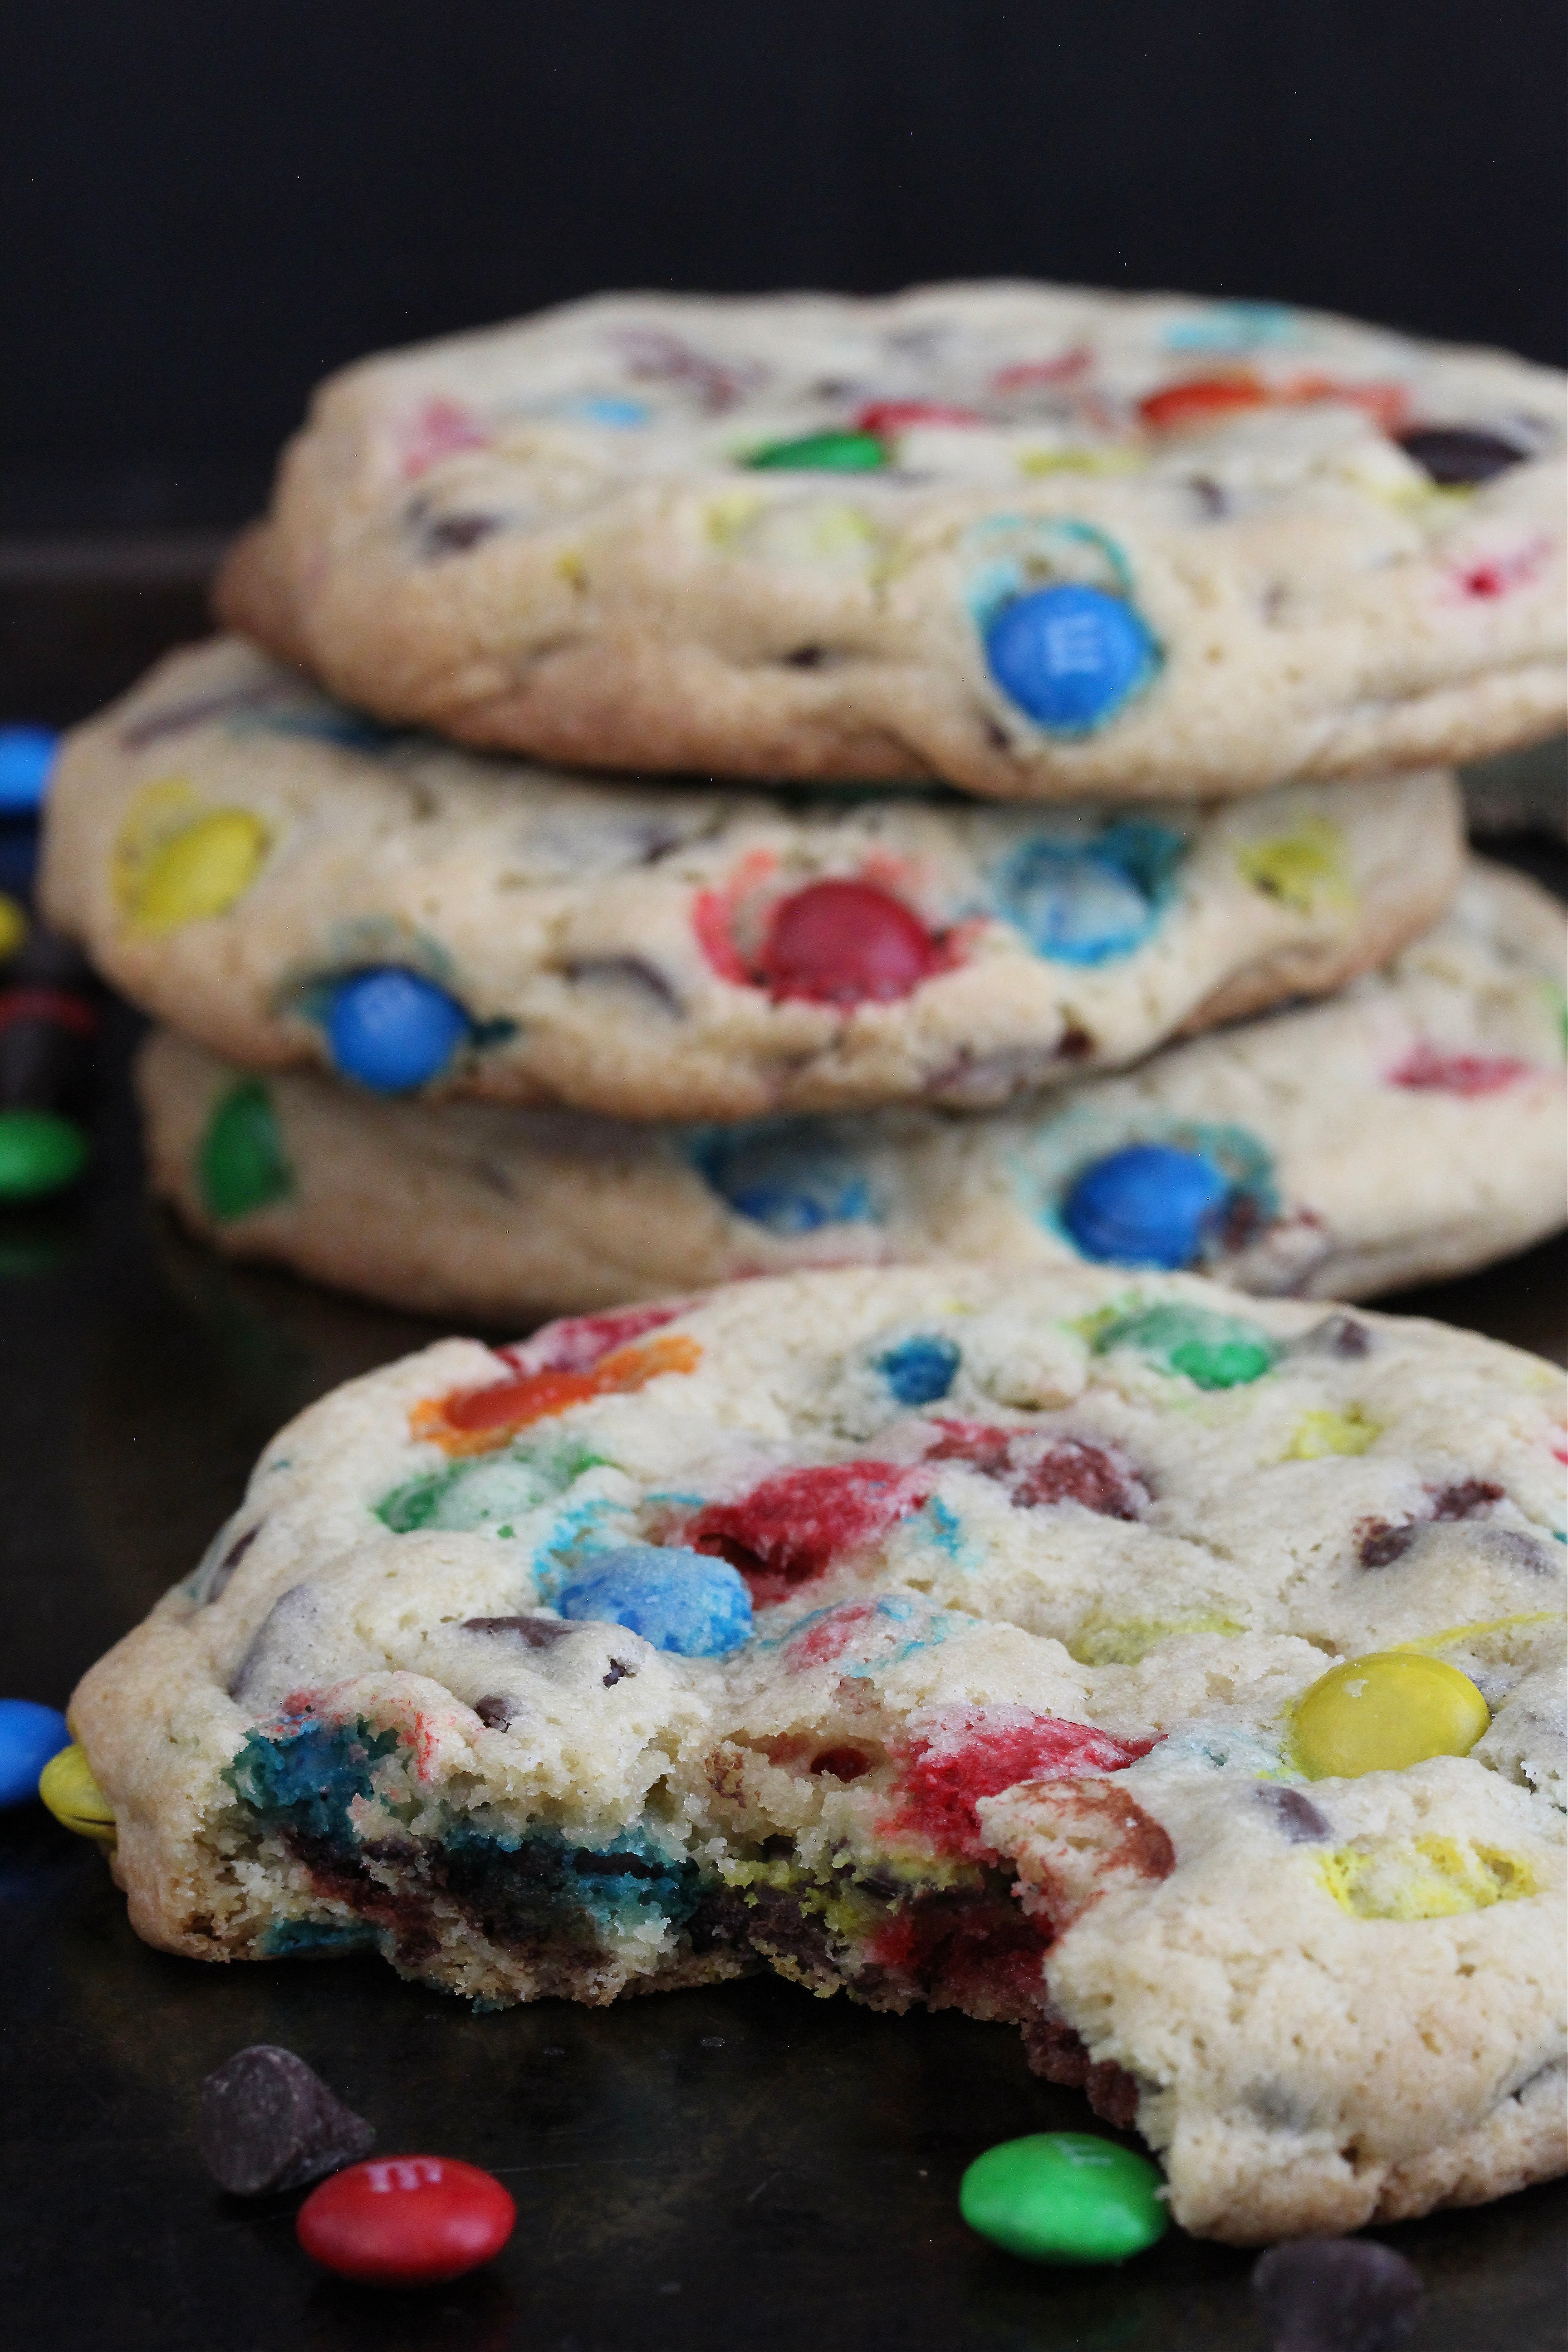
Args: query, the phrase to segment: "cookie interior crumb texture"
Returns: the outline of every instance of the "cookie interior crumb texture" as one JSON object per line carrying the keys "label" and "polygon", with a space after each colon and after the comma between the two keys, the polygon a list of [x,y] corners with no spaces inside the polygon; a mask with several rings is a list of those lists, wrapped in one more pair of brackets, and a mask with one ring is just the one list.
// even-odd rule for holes
{"label": "cookie interior crumb texture", "polygon": [[[944,1266],[804,1274],[553,1326],[510,1349],[452,1339],[340,1389],[279,1433],[204,1560],[79,1686],[72,1727],[117,1818],[114,1867],[143,1937],[208,1960],[374,1949],[405,1975],[490,2008],[552,1993],[594,2002],[770,1966],[810,1989],[900,2011],[920,2001],[1020,2026],[1033,2064],[1152,2146],[1184,2226],[1240,2242],[1344,2230],[1496,2196],[1563,2168],[1563,1382],[1533,1357],[1446,1327],[1300,1301],[1250,1299],[1187,1276]],[[1324,1772],[1345,1709],[1430,1685],[1465,1696],[1359,1734],[1353,1778]]]}

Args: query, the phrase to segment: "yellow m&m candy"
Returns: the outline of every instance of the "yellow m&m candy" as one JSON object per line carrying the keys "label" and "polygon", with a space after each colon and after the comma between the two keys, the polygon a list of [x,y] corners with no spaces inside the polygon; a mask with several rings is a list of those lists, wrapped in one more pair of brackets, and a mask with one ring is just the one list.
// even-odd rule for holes
{"label": "yellow m&m candy", "polygon": [[1466,1756],[1488,1728],[1490,1712],[1479,1687],[1456,1667],[1416,1652],[1392,1651],[1366,1655],[1334,1667],[1310,1685],[1294,1709],[1291,1742],[1294,1762],[1310,1778],[1355,1777],[1375,1770],[1399,1770],[1439,1755]]}
{"label": "yellow m&m candy", "polygon": [[151,849],[132,887],[132,911],[138,929],[160,933],[222,912],[250,887],[269,846],[267,827],[247,810],[228,809],[210,812],[195,819]]}
{"label": "yellow m&m candy", "polygon": [[38,1780],[38,1795],[47,1809],[67,1829],[111,1846],[118,1837],[113,1808],[97,1782],[81,1746],[73,1744],[59,1750],[44,1767]]}

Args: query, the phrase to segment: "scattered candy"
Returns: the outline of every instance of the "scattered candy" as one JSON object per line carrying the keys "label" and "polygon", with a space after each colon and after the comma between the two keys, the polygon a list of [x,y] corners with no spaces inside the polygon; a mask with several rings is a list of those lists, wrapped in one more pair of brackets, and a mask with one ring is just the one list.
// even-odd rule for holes
{"label": "scattered candy", "polygon": [[882,443],[871,432],[828,432],[767,445],[751,453],[744,462],[752,468],[803,470],[867,470],[883,467],[889,462]]}
{"label": "scattered candy", "polygon": [[985,654],[992,674],[1007,696],[1043,727],[1067,735],[1086,732],[1110,718],[1129,698],[1149,684],[1160,666],[1160,650],[1143,621],[1124,599],[1088,583],[1064,583],[1031,592],[1005,605],[984,632]]}
{"label": "scattered candy", "polygon": [[100,1024],[96,981],[74,947],[35,927],[15,955],[0,996],[0,1202],[32,1200],[62,1189],[80,1174],[89,1155],[87,1138],[75,1115],[88,1107],[93,1072],[94,1047]]}
{"label": "scattered candy", "polygon": [[683,1548],[632,1545],[590,1558],[583,1573],[563,1588],[557,1599],[562,1615],[568,1619],[624,1624],[659,1649],[685,1656],[720,1656],[739,1648],[752,1634],[752,1600],[742,1576],[724,1559]]}
{"label": "scattered candy", "polygon": [[1295,1706],[1292,1727],[1294,1760],[1308,1778],[1356,1777],[1374,1770],[1400,1770],[1436,1756],[1466,1756],[1487,1730],[1490,1718],[1487,1702],[1475,1684],[1455,1666],[1418,1653],[1390,1651],[1344,1662],[1316,1680]]}
{"label": "scattered candy", "polygon": [[49,1759],[38,1777],[37,1793],[48,1811],[68,1830],[108,1845],[115,1844],[117,1833],[114,1810],[91,1771],[84,1750],[77,1744],[67,1745]]}
{"label": "scattered candy", "polygon": [[1404,2257],[1374,2240],[1309,2238],[1277,2246],[1259,2258],[1252,2272],[1252,2291],[1273,2352],[1392,2352],[1410,2338],[1425,2298],[1421,2273]]}
{"label": "scattered candy", "polygon": [[19,950],[27,936],[28,923],[25,909],[16,899],[0,892],[0,961],[6,961]]}
{"label": "scattered candy", "polygon": [[58,733],[38,726],[13,725],[0,728],[0,815],[15,815],[33,812],[43,800],[58,742]]}
{"label": "scattered candy", "polygon": [[216,1105],[198,1151],[197,1174],[205,1206],[216,1221],[227,1221],[250,1213],[286,1195],[293,1189],[293,1179],[268,1088],[258,1080],[241,1083],[222,1097]]}
{"label": "scattered candy", "polygon": [[395,1093],[416,1088],[441,1074],[471,1026],[466,1010],[442,988],[401,966],[386,966],[359,971],[342,980],[333,990],[325,1024],[333,1062],[342,1074],[374,1091]]}
{"label": "scattered candy", "polygon": [[1421,427],[1396,436],[1400,446],[1435,483],[1444,487],[1472,486],[1485,481],[1524,460],[1528,454],[1499,435],[1476,429],[1454,427]]}
{"label": "scattered candy", "polygon": [[759,970],[775,1002],[796,999],[849,1006],[865,1002],[888,1003],[906,997],[942,965],[941,949],[919,917],[904,902],[872,883],[848,879],[816,882],[784,900],[774,908]]}
{"label": "scattered candy", "polygon": [[0,1698],[0,1808],[8,1808],[29,1801],[37,1794],[39,1777],[48,1761],[71,1743],[65,1716],[57,1710],[34,1701]]}
{"label": "scattered candy", "polygon": [[977,2233],[1023,2259],[1059,2265],[1118,2263],[1156,2243],[1169,2225],[1159,2170],[1147,2158],[1104,2139],[1068,2132],[1029,2135],[989,2148],[967,2168],[960,2186],[960,2208],[963,2220]]}
{"label": "scattered candy", "polygon": [[300,2244],[314,2262],[345,2277],[369,2284],[412,2286],[445,2283],[493,2258],[510,2239],[517,2217],[513,2200],[493,2175],[455,2159],[411,2156],[360,2162],[321,2184],[301,2206],[296,2225]]}
{"label": "scattered candy", "polygon": [[75,1123],[52,1112],[0,1108],[0,1203],[33,1200],[65,1188],[80,1175],[89,1156],[86,1137]]}
{"label": "scattered candy", "polygon": [[129,893],[129,911],[138,929],[160,934],[222,913],[251,887],[264,861],[270,840],[267,827],[249,811],[225,808],[200,815],[162,841],[146,855]]}
{"label": "scattered candy", "polygon": [[307,2063],[286,2048],[260,2043],[239,2051],[203,2081],[195,2137],[204,2164],[224,2190],[237,2196],[262,2196],[295,2189],[366,2156],[375,2138],[374,2127],[342,2103]]}
{"label": "scattered candy", "polygon": [[1162,1144],[1135,1144],[1094,1161],[1075,1179],[1061,1206],[1062,1223],[1083,1255],[1095,1261],[1172,1269],[1191,1265],[1219,1231],[1231,1201],[1232,1187],[1221,1171],[1201,1154]]}

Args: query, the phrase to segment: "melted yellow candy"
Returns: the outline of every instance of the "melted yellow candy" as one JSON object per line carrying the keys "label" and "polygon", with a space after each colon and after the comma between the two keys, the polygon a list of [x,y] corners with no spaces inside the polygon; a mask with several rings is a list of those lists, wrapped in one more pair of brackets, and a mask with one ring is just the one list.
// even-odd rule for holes
{"label": "melted yellow candy", "polygon": [[1347,1412],[1312,1411],[1304,1414],[1294,1431],[1285,1459],[1312,1460],[1333,1455],[1356,1455],[1364,1453],[1382,1433],[1382,1425],[1366,1415],[1359,1405],[1353,1403]]}
{"label": "melted yellow candy", "polygon": [[43,1769],[38,1784],[38,1796],[52,1814],[68,1830],[109,1845],[115,1843],[117,1834],[114,1811],[92,1773],[83,1748],[75,1743],[58,1751]]}
{"label": "melted yellow candy", "polygon": [[1326,908],[1349,908],[1355,898],[1347,867],[1343,838],[1338,828],[1321,818],[1306,821],[1295,833],[1243,845],[1236,856],[1239,872],[1252,887],[1294,910],[1309,915]]}
{"label": "melted yellow candy", "polygon": [[141,929],[161,933],[223,912],[249,888],[266,855],[269,835],[258,818],[245,810],[219,810],[198,818],[157,848],[146,862],[135,900],[132,919]]}
{"label": "melted yellow candy", "polygon": [[27,933],[28,926],[26,913],[18,902],[7,895],[0,893],[0,961],[9,958],[20,948]]}
{"label": "melted yellow candy", "polygon": [[1186,1634],[1207,1633],[1228,1637],[1239,1635],[1245,1629],[1239,1622],[1215,1612],[1194,1612],[1166,1619],[1091,1620],[1085,1622],[1068,1645],[1070,1656],[1088,1665],[1134,1664],[1166,1641]]}
{"label": "melted yellow candy", "polygon": [[1357,1918],[1409,1921],[1457,1916],[1531,1895],[1538,1890],[1533,1872],[1526,1857],[1430,1833],[1409,1841],[1375,1841],[1336,1850],[1318,1865],[1323,1886],[1343,1911]]}
{"label": "melted yellow candy", "polygon": [[1490,1711],[1476,1685],[1452,1664],[1416,1652],[1390,1651],[1343,1663],[1326,1673],[1307,1690],[1294,1709],[1291,1738],[1294,1762],[1309,1778],[1355,1777],[1375,1770],[1400,1770],[1438,1755],[1466,1756],[1488,1728]]}

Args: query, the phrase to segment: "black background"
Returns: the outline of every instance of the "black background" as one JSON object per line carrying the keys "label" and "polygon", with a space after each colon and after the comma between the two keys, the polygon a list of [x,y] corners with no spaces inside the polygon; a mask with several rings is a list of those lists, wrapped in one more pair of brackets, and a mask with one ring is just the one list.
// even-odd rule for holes
{"label": "black background", "polygon": [[0,209],[5,257],[0,393],[0,530],[226,524],[260,499],[273,453],[318,375],[353,354],[606,287],[889,289],[926,278],[996,273],[1293,299],[1560,361],[1565,19],[1560,0],[78,0],[49,7],[12,0],[0,32]]}

